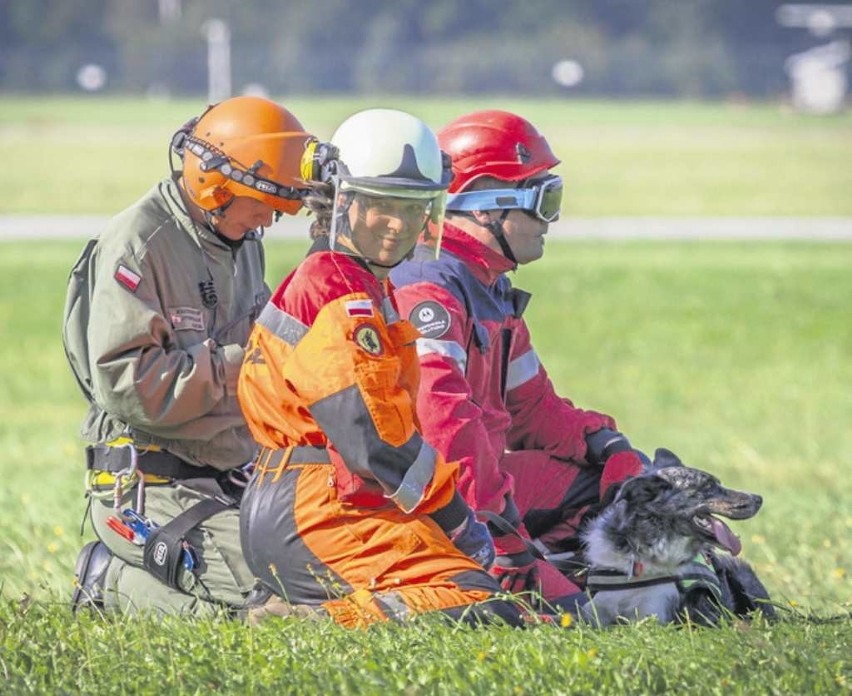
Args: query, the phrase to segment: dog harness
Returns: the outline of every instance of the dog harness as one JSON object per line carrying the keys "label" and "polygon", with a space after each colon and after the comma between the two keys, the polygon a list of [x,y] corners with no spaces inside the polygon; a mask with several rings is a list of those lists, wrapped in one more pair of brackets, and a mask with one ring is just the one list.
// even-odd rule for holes
{"label": "dog harness", "polygon": [[709,592],[718,603],[722,598],[720,581],[710,561],[702,554],[698,554],[680,573],[654,573],[646,574],[641,563],[635,562],[630,574],[625,573],[621,570],[602,568],[591,568],[588,574],[586,588],[593,596],[599,592],[634,589],[665,584],[675,584],[682,598],[681,607],[685,604],[685,599],[689,594],[702,590]]}

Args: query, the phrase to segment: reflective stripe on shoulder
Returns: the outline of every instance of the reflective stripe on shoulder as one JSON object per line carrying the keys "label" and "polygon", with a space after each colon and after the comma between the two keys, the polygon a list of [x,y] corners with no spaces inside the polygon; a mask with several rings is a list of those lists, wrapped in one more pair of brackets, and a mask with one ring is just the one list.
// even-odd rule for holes
{"label": "reflective stripe on shoulder", "polygon": [[291,315],[285,312],[270,302],[266,305],[257,319],[257,323],[263,326],[275,335],[293,347],[306,335],[309,329],[306,325]]}
{"label": "reflective stripe on shoulder", "polygon": [[447,341],[436,339],[422,338],[418,338],[416,342],[417,352],[418,356],[423,356],[431,354],[438,354],[442,356],[450,358],[456,362],[463,375],[466,371],[467,355],[463,347],[457,341]]}
{"label": "reflective stripe on shoulder", "polygon": [[400,320],[400,316],[394,307],[389,297],[385,297],[382,303],[381,310],[386,324],[390,325]]}
{"label": "reflective stripe on shoulder", "polygon": [[540,362],[534,349],[530,348],[526,353],[511,361],[508,367],[506,385],[506,391],[519,387],[536,376],[539,371]]}
{"label": "reflective stripe on shoulder", "polygon": [[435,450],[423,440],[415,460],[405,473],[397,490],[389,496],[403,511],[410,512],[417,506],[424,497],[426,488],[432,479],[435,470],[436,456]]}

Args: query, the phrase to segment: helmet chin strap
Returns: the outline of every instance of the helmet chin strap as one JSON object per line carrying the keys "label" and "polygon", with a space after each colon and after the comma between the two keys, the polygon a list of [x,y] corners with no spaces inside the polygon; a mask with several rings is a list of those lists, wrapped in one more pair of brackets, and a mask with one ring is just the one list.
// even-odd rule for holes
{"label": "helmet chin strap", "polygon": [[510,211],[509,209],[503,209],[501,216],[496,220],[489,222],[486,226],[498,242],[505,257],[517,267],[518,263],[516,258],[506,237],[503,228],[503,223]]}
{"label": "helmet chin strap", "polygon": [[504,256],[517,268],[518,264],[517,260],[505,235],[503,228],[503,223],[510,212],[510,209],[503,209],[499,218],[484,224],[480,223],[472,213],[464,212],[457,213],[469,218],[478,225],[489,230],[498,243]]}
{"label": "helmet chin strap", "polygon": [[245,237],[235,240],[228,237],[221,233],[217,226],[213,222],[214,217],[218,217],[223,218],[226,210],[233,202],[235,198],[231,198],[228,202],[218,208],[214,211],[203,210],[204,221],[207,226],[217,238],[233,250],[239,249],[245,241]]}

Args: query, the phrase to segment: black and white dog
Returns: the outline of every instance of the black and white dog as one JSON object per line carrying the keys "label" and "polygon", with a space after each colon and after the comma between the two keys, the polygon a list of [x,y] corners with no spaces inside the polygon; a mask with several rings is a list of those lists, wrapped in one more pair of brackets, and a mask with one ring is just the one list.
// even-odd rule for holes
{"label": "black and white dog", "polygon": [[704,624],[715,624],[726,610],[740,617],[758,610],[768,618],[776,617],[765,588],[747,563],[734,558],[741,550],[740,540],[718,516],[739,520],[752,518],[763,504],[760,496],[725,488],[713,475],[686,466],[669,450],[658,449],[652,467],[645,473],[623,483],[612,503],[588,524],[582,535],[589,569],[587,591],[592,598],[582,609],[582,619],[603,626],[626,620],[636,620],[652,616],[662,623],[685,619]]}

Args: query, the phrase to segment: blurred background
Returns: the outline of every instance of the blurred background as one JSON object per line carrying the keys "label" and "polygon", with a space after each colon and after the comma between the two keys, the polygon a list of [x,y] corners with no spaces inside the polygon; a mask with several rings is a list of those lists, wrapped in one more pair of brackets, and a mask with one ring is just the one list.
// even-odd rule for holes
{"label": "blurred background", "polygon": [[209,65],[215,65],[214,100],[243,92],[334,94],[425,93],[444,95],[509,93],[527,96],[652,97],[742,100],[788,99],[796,93],[804,108],[834,112],[842,108],[849,70],[852,5],[810,3],[784,4],[770,0],[533,0],[510,2],[491,0],[159,0],[1,0],[0,5],[0,90],[30,93],[83,91],[163,97],[206,94],[211,87]]}
{"label": "blurred background", "polygon": [[[781,3],[770,0],[429,0],[0,0],[0,152],[7,166],[0,168],[0,237],[88,234],[101,220],[44,219],[54,215],[109,215],[129,204],[167,170],[167,142],[177,127],[212,103],[236,94],[262,94],[283,102],[317,137],[328,138],[338,123],[358,109],[383,106],[408,109],[437,129],[462,113],[485,108],[513,109],[537,125],[563,160],[560,170],[568,185],[563,220],[552,227],[556,235],[607,237],[766,237],[852,238],[852,112],[848,109],[852,4]],[[771,226],[720,221],[720,217],[772,218]],[[691,217],[691,223],[673,229],[653,218]],[[280,226],[282,234],[303,235],[303,223]],[[630,218],[626,225],[606,218]]]}

